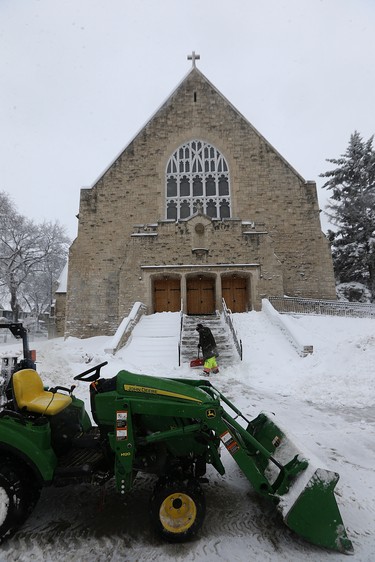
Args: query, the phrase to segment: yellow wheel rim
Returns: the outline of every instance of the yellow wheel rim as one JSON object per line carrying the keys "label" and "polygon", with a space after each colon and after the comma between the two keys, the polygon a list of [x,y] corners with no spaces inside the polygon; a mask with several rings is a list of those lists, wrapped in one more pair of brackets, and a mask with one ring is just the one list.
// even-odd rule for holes
{"label": "yellow wheel rim", "polygon": [[161,523],[166,530],[172,533],[182,533],[188,530],[194,523],[196,519],[197,511],[195,503],[189,495],[182,493],[173,493],[166,497],[164,501],[162,502],[159,513]]}

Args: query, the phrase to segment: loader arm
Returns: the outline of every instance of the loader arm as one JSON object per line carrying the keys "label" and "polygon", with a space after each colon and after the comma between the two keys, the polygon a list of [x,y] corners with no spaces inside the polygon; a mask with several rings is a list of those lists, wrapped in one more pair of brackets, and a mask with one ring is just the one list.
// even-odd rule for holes
{"label": "loader arm", "polygon": [[250,421],[217,389],[212,386],[205,390],[233,410],[247,425],[246,429],[224,410],[220,419],[210,421],[209,425],[219,436],[226,448],[257,492],[270,498],[277,507],[288,527],[307,540],[322,547],[333,549],[345,553],[353,553],[353,547],[345,529],[334,494],[334,489],[339,479],[339,474],[314,465],[314,460],[307,455],[302,454],[300,449],[290,440],[286,431],[278,426],[271,417],[261,412],[254,420]]}

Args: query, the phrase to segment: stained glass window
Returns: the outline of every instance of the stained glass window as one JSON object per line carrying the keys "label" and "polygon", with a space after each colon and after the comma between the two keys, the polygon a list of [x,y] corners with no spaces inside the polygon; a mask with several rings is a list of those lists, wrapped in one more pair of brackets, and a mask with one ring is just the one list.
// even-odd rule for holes
{"label": "stained glass window", "polygon": [[230,182],[228,165],[223,155],[213,146],[204,141],[194,140],[181,146],[173,153],[168,162],[166,170],[166,218],[175,220],[189,218],[199,209],[212,218],[227,218],[231,217],[230,198]]}

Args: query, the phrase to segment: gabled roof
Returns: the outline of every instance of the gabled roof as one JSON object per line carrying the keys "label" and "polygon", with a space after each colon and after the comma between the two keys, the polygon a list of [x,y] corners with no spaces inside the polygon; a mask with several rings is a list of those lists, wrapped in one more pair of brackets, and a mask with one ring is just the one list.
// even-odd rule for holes
{"label": "gabled roof", "polygon": [[175,96],[179,90],[187,80],[196,75],[196,77],[207,83],[223,100],[241,119],[243,119],[256,135],[276,154],[292,172],[298,176],[302,182],[306,181],[301,175],[267,140],[243,115],[211,82],[207,78],[194,64],[193,66],[189,71],[169,95],[126,145],[116,156],[105,169],[96,179],[90,187],[94,187],[96,184],[106,173],[141,133],[156,117],[167,105],[173,96]]}

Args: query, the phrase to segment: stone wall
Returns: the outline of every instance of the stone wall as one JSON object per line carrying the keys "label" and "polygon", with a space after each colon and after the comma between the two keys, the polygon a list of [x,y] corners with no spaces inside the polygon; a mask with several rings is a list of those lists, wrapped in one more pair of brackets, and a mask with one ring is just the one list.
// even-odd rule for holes
{"label": "stone wall", "polygon": [[[263,297],[283,294],[319,298],[335,298],[333,270],[329,245],[321,231],[315,183],[305,181],[195,67],[176,90],[91,189],[81,189],[78,235],[70,250],[66,321],[66,335],[82,335],[113,334],[123,316],[127,314],[135,301],[151,302],[150,276],[145,275],[144,266],[158,265],[181,266],[199,263],[192,250],[200,246],[208,248],[205,264],[259,263],[256,303]],[[194,230],[197,217],[176,223],[165,221],[165,172],[168,159],[179,146],[193,139],[205,140],[217,148],[226,158],[230,173],[232,220],[212,221],[206,217],[204,233],[201,238]],[[244,234],[244,223],[256,225],[251,234]]]}

